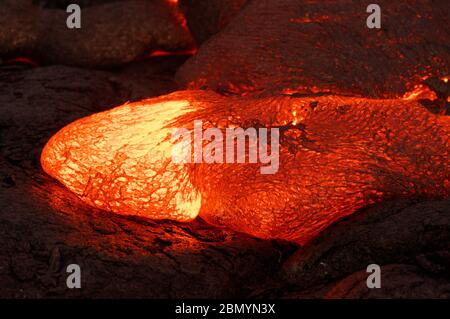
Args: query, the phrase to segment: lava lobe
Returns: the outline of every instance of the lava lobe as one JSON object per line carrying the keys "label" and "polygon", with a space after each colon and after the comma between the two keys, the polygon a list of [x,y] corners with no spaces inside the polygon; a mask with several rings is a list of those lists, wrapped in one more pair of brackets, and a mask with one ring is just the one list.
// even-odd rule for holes
{"label": "lava lobe", "polygon": [[[370,99],[355,97],[331,96],[301,97],[281,95],[271,97],[263,96],[226,97],[210,91],[180,91],[168,95],[122,106],[83,118],[70,124],[53,136],[43,150],[41,161],[44,170],[62,183],[90,205],[119,214],[143,215],[150,218],[189,221],[198,215],[213,225],[224,226],[262,238],[278,238],[304,243],[337,220],[375,202],[396,198],[441,198],[450,196],[450,176],[449,155],[450,117],[430,113],[417,100],[385,99]],[[279,128],[279,170],[273,174],[261,174],[261,163],[174,163],[171,156],[174,144],[170,135],[176,127],[192,130],[194,121],[201,119],[205,128],[216,128],[223,130],[232,127]]]}

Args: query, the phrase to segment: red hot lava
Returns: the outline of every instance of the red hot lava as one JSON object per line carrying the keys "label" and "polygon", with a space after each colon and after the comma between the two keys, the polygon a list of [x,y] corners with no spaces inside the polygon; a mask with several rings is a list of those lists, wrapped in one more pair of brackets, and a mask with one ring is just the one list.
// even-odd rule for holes
{"label": "red hot lava", "polygon": [[[169,95],[122,106],[83,118],[65,127],[50,140],[43,151],[41,161],[45,171],[60,181],[84,201],[94,206],[120,214],[144,215],[151,218],[189,221],[199,215],[212,224],[225,226],[263,238],[280,238],[304,243],[335,221],[369,204],[392,198],[437,198],[450,196],[450,177],[449,154],[450,118],[429,113],[417,100],[394,99],[390,100],[332,96],[298,98],[293,96],[261,97],[225,97],[209,91],[181,91]],[[202,119],[205,127],[216,127],[222,130],[232,127],[280,127],[279,171],[272,175],[260,174],[260,164],[176,164],[171,159],[173,144],[170,138],[173,128],[186,128],[192,131],[194,119]]]}

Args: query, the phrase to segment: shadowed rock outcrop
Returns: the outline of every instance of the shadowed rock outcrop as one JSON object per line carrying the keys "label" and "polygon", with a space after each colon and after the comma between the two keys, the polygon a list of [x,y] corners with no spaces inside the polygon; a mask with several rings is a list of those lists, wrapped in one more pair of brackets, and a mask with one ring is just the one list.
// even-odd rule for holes
{"label": "shadowed rock outcrop", "polygon": [[35,59],[44,64],[60,64],[87,67],[107,67],[125,64],[150,53],[154,50],[176,51],[192,47],[192,41],[189,31],[183,27],[172,7],[166,1],[160,0],[149,1],[141,0],[135,0],[114,2],[93,6],[83,7],[81,11],[81,29],[69,29],[66,25],[66,20],[69,15],[65,10],[49,9],[38,7],[25,0],[15,1],[8,1],[0,3],[0,23],[3,27],[0,33],[0,56],[4,58],[13,58],[19,56],[26,56]]}

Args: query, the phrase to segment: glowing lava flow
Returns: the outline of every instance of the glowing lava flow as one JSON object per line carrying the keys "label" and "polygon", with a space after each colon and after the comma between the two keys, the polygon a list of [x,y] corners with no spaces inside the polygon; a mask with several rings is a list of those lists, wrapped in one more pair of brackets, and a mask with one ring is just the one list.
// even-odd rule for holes
{"label": "glowing lava flow", "polygon": [[[262,97],[226,97],[207,91],[180,91],[161,97],[125,105],[81,119],[69,125],[53,136],[43,150],[41,160],[44,171],[60,181],[87,203],[116,213],[188,221],[199,215],[212,224],[225,226],[263,238],[281,238],[303,243],[337,220],[369,204],[391,198],[441,198],[450,196],[450,117],[431,114],[415,100],[380,100],[334,96],[306,97],[282,96],[266,98]],[[260,175],[260,164],[176,164],[171,161],[172,148],[171,128],[186,128],[190,130],[195,119],[201,119],[207,126],[224,130],[229,127],[279,127],[282,132],[279,154],[280,166],[278,172],[272,175]]]}
{"label": "glowing lava flow", "polygon": [[57,179],[86,202],[99,208],[125,214],[142,215],[160,219],[167,218],[183,221],[191,220],[196,217],[200,209],[201,197],[191,184],[185,171],[171,161],[172,146],[170,140],[172,130],[166,127],[167,121],[190,110],[189,101],[175,99],[170,101],[128,104],[81,119],[67,126],[50,139],[42,152],[41,161],[44,170]]}

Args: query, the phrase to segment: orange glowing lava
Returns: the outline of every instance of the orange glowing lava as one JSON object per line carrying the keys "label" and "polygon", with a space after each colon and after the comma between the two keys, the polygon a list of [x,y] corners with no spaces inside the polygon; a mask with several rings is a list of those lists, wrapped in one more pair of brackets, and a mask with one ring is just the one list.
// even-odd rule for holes
{"label": "orange glowing lava", "polygon": [[191,106],[188,101],[180,99],[150,103],[145,102],[128,104],[81,119],[67,126],[50,139],[43,151],[41,158],[42,166],[47,173],[61,181],[64,185],[86,202],[96,207],[118,213],[148,216],[157,219],[169,218],[186,222],[196,217],[200,208],[201,196],[193,187],[188,178],[187,173],[183,168],[171,162],[171,129],[166,126],[170,120],[191,110]]}
{"label": "orange glowing lava", "polygon": [[409,92],[407,92],[403,95],[403,99],[406,100],[424,99],[428,99],[433,101],[437,99],[437,96],[435,92],[425,85],[421,84],[414,86],[413,90]]}
{"label": "orange glowing lava", "polygon": [[[41,161],[43,169],[90,205],[120,214],[142,215],[150,218],[189,221],[199,215],[211,224],[224,226],[262,238],[280,238],[304,243],[334,222],[372,203],[393,198],[442,198],[450,196],[450,117],[429,113],[418,101],[409,99],[382,100],[337,96],[304,97],[280,96],[267,98],[223,96],[209,91],[180,91],[165,96],[125,105],[80,119],[65,127],[52,137],[43,150]],[[171,159],[173,148],[171,133],[173,128],[185,128],[191,131],[193,120],[201,119],[207,126],[225,130],[232,127],[279,127],[283,131],[280,141],[280,166],[277,173],[266,175],[259,174],[261,165],[250,163],[176,164]]]}

